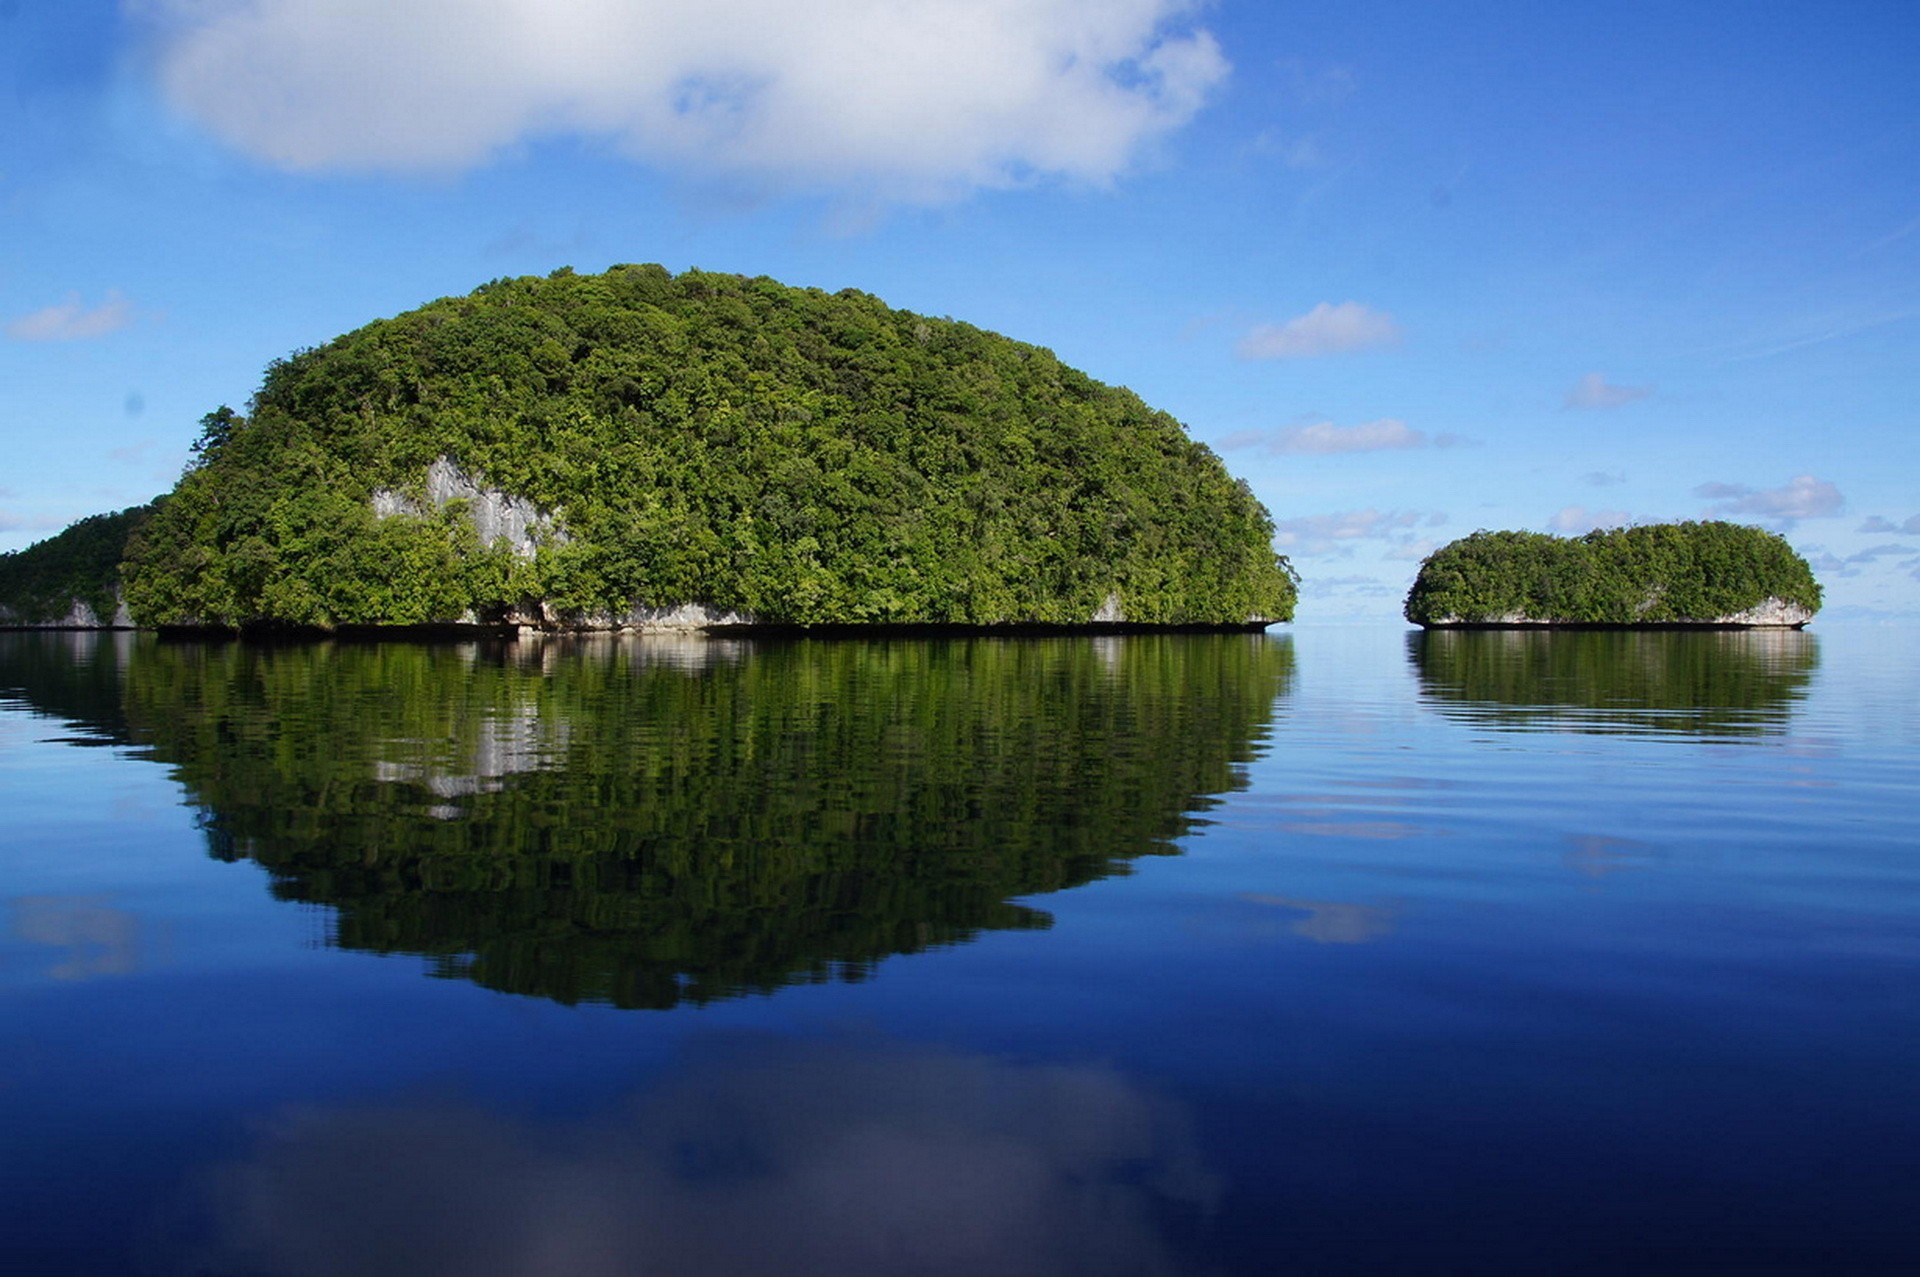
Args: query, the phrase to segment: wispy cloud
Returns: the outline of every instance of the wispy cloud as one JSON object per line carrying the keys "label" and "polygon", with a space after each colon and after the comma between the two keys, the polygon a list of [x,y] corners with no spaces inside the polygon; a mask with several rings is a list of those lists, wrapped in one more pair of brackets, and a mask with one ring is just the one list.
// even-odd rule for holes
{"label": "wispy cloud", "polygon": [[1617,408],[1629,403],[1650,397],[1654,392],[1651,386],[1618,385],[1610,383],[1599,372],[1590,372],[1581,378],[1566,394],[1564,404],[1565,408],[1580,410],[1601,410]]}
{"label": "wispy cloud", "polygon": [[1300,58],[1286,58],[1275,63],[1275,67],[1289,92],[1298,105],[1314,107],[1336,105],[1350,98],[1359,86],[1351,68],[1341,64],[1311,65]]}
{"label": "wispy cloud", "polygon": [[1336,305],[1322,302],[1303,315],[1279,323],[1258,325],[1244,336],[1236,349],[1240,358],[1251,360],[1281,360],[1319,357],[1393,346],[1400,342],[1403,330],[1391,316],[1350,299]]}
{"label": "wispy cloud", "polygon": [[1330,597],[1399,598],[1404,592],[1404,587],[1392,585],[1373,576],[1359,574],[1339,576],[1330,576],[1314,573],[1303,578],[1299,586],[1302,596],[1321,598]]}
{"label": "wispy cloud", "polygon": [[1920,217],[1916,217],[1899,226],[1883,236],[1871,242],[1858,251],[1854,256],[1862,256],[1890,246],[1920,230]]}
{"label": "wispy cloud", "polygon": [[1262,154],[1276,157],[1288,168],[1298,170],[1325,168],[1327,160],[1317,138],[1312,135],[1290,137],[1268,130],[1258,135],[1253,142],[1254,149]]}
{"label": "wispy cloud", "polygon": [[1157,140],[1185,125],[1229,75],[1229,64],[1189,0],[1137,0],[1096,6],[1077,0],[950,4],[764,0],[505,0],[460,4],[444,0],[247,0],[145,0],[156,27],[158,78],[170,104],[243,153],[290,171],[461,171],[521,144],[558,135],[608,140],[635,159],[698,178],[782,190],[823,190],[909,203],[939,203],[981,188],[1005,188],[1054,177],[1104,186],[1130,169]]}
{"label": "wispy cloud", "polygon": [[1432,548],[1431,543],[1421,542],[1414,529],[1437,526],[1446,522],[1446,514],[1411,511],[1383,511],[1370,508],[1364,510],[1339,512],[1276,521],[1275,544],[1292,555],[1307,557],[1351,554],[1353,542],[1369,540],[1388,541],[1404,546],[1419,542],[1425,546],[1422,555]]}
{"label": "wispy cloud", "polygon": [[1632,521],[1632,517],[1628,512],[1616,510],[1591,510],[1581,505],[1570,505],[1562,508],[1548,520],[1548,526],[1554,531],[1564,533],[1583,533],[1597,529],[1624,527]]}
{"label": "wispy cloud", "polygon": [[1884,559],[1900,559],[1897,567],[1903,571],[1920,564],[1920,559],[1901,559],[1913,553],[1913,546],[1890,543],[1881,543],[1844,556],[1839,555],[1824,546],[1814,545],[1804,547],[1803,551],[1810,565],[1822,576],[1851,578],[1861,576],[1864,569],[1870,567]]}
{"label": "wispy cloud", "polygon": [[47,531],[59,529],[65,526],[64,521],[43,515],[28,515],[0,509],[0,532],[31,531]]}
{"label": "wispy cloud", "polygon": [[1332,454],[1467,446],[1471,441],[1457,434],[1445,433],[1434,436],[1410,427],[1401,419],[1386,418],[1344,427],[1325,421],[1270,430],[1253,430],[1238,432],[1223,439],[1220,445],[1225,450],[1260,448],[1272,453],[1326,455]]}
{"label": "wispy cloud", "polygon": [[85,340],[104,336],[125,328],[134,321],[134,313],[130,301],[116,290],[108,292],[99,305],[86,307],[77,291],[61,302],[30,313],[11,321],[6,328],[7,335],[15,340],[36,342]]}
{"label": "wispy cloud", "polygon": [[1897,525],[1885,517],[1877,515],[1870,516],[1855,530],[1864,534],[1891,534],[1920,535],[1920,514],[1916,514]]}
{"label": "wispy cloud", "polygon": [[1582,476],[1584,482],[1591,486],[1602,487],[1618,485],[1625,483],[1627,477],[1624,471],[1590,471]]}
{"label": "wispy cloud", "polygon": [[1796,334],[1752,339],[1707,349],[1699,353],[1720,356],[1722,362],[1735,363],[1763,359],[1847,338],[1866,331],[1920,317],[1920,307],[1865,314],[1845,314],[1825,316],[1809,320]]}
{"label": "wispy cloud", "polygon": [[1845,500],[1835,483],[1808,475],[1799,475],[1777,489],[1757,490],[1744,485],[1721,482],[1705,482],[1694,489],[1694,495],[1714,501],[1707,513],[1718,515],[1747,515],[1787,525],[1801,519],[1836,516],[1844,512]]}

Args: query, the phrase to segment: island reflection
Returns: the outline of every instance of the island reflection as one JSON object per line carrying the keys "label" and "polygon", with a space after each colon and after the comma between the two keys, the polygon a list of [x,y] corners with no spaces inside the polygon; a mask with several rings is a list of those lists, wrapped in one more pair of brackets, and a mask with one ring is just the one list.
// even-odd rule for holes
{"label": "island reflection", "polygon": [[1408,658],[1418,677],[1422,702],[1446,717],[1476,725],[1515,730],[1679,734],[1705,738],[1734,738],[1781,734],[1805,696],[1818,663],[1818,640],[1804,631],[1430,630],[1407,635]]}
{"label": "island reflection", "polygon": [[1290,643],[1255,634],[867,641],[555,640],[514,644],[181,643],[136,636],[0,635],[0,690],[101,740],[134,745],[171,767],[198,810],[211,855],[264,865],[276,896],[333,908],[332,942],[346,949],[427,956],[435,974],[561,1001],[662,1008],[831,978],[859,979],[886,956],[965,941],[988,929],[1046,928],[1049,915],[1013,900],[1123,872],[1135,856],[1170,853],[1214,795],[1236,789],[1294,672]]}

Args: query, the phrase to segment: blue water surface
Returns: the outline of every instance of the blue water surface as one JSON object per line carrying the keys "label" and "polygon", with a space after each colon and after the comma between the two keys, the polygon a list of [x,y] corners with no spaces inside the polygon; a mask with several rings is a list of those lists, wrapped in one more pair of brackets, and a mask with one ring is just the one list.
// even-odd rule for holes
{"label": "blue water surface", "polygon": [[1839,625],[1799,634],[1432,635],[1339,625],[1223,635],[786,644],[310,647],[164,644],[147,636],[0,634],[0,1245],[17,1272],[290,1274],[833,1273],[1908,1272],[1920,1261],[1920,640],[1912,630]]}

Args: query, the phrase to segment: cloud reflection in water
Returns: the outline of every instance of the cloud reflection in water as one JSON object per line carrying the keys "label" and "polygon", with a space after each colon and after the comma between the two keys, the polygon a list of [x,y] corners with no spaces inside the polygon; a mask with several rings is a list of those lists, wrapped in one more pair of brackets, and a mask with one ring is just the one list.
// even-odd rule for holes
{"label": "cloud reflection in water", "polygon": [[674,1076],[615,1111],[576,1126],[539,1125],[468,1107],[293,1109],[273,1121],[248,1159],[216,1170],[208,1181],[215,1237],[197,1265],[204,1269],[306,1275],[677,1274],[1153,1274],[1185,1271],[1168,1225],[1208,1213],[1220,1186],[1202,1166],[1182,1112],[1105,1067],[1024,1064],[946,1051],[855,1043],[799,1044],[756,1039],[697,1049]]}

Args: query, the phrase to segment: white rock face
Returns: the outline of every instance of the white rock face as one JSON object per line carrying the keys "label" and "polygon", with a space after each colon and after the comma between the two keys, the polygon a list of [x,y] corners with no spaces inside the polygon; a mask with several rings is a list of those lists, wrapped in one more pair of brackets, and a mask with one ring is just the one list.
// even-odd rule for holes
{"label": "white rock face", "polygon": [[537,629],[557,629],[571,631],[658,634],[681,634],[759,624],[758,618],[751,614],[721,609],[697,601],[665,607],[636,606],[623,613],[599,612],[580,614],[561,613],[544,603],[536,603],[514,610],[505,618],[508,624]]}
{"label": "white rock face", "polygon": [[1797,627],[1807,624],[1813,617],[1814,613],[1805,607],[1770,596],[1756,606],[1720,619],[1720,623],[1759,627]]}
{"label": "white rock face", "polygon": [[[1795,628],[1803,626],[1813,619],[1814,613],[1805,607],[1770,596],[1759,604],[1736,613],[1710,618],[1691,618],[1650,623],[1656,626],[1717,626],[1759,628]],[[1442,617],[1430,624],[1437,626],[1459,626],[1552,627],[1569,623],[1538,618],[1515,612],[1472,621],[1455,616]]]}
{"label": "white rock face", "polygon": [[467,502],[469,517],[482,544],[489,546],[505,541],[518,558],[533,559],[541,542],[565,543],[569,538],[552,515],[525,499],[488,486],[459,467],[451,458],[442,456],[429,465],[426,478],[427,508],[423,509],[413,498],[395,489],[377,489],[371,499],[377,517],[420,516],[458,500]]}
{"label": "white rock face", "polygon": [[0,606],[0,626],[29,629],[77,629],[94,630],[135,628],[135,624],[120,593],[116,591],[114,612],[109,619],[102,620],[88,601],[73,599],[68,610],[62,617],[49,620],[23,620],[11,609]]}

